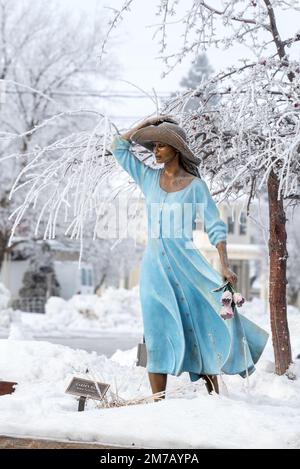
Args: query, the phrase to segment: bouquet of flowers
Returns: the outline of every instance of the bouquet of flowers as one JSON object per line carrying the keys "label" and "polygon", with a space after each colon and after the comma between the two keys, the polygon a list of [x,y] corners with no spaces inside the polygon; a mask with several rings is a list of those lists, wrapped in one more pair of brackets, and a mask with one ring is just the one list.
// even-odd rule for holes
{"label": "bouquet of flowers", "polygon": [[235,292],[233,287],[230,282],[226,282],[222,287],[213,291],[218,291],[224,288],[223,295],[222,293],[221,300],[222,306],[221,310],[220,315],[224,320],[233,318],[235,306],[240,307],[244,304],[245,300],[241,293]]}

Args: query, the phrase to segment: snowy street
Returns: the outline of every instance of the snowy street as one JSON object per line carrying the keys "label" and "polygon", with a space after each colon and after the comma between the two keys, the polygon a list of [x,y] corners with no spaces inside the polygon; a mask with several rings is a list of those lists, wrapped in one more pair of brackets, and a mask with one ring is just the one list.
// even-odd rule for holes
{"label": "snowy street", "polygon": [[124,334],[118,334],[120,335],[104,336],[100,336],[96,338],[92,337],[88,338],[75,337],[69,338],[57,338],[53,337],[47,338],[48,337],[38,338],[37,336],[36,340],[41,340],[53,343],[54,344],[59,344],[67,346],[73,349],[80,349],[89,352],[95,351],[98,355],[104,355],[109,358],[119,349],[123,351],[133,348],[140,341],[141,337],[137,335],[138,336],[128,336]]}
{"label": "snowy street", "polygon": [[[73,349],[80,349],[89,352],[95,351],[98,355],[104,355],[109,358],[119,349],[124,351],[133,348],[141,339],[140,334],[132,335],[121,333],[113,335],[100,335],[97,337],[50,337],[44,336],[42,337],[36,336],[34,340],[41,341],[46,341],[51,343],[64,345]],[[6,338],[4,334],[0,334],[0,339]]]}

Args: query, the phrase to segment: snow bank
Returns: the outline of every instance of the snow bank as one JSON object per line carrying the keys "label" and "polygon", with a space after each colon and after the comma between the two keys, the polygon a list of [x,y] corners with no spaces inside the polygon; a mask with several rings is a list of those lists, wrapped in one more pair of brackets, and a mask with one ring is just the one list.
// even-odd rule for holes
{"label": "snow bank", "polygon": [[[110,287],[106,289],[101,297],[94,295],[76,295],[67,302],[63,300],[51,297],[46,305],[46,313],[49,319],[55,319],[63,322],[68,326],[71,324],[73,328],[81,328],[85,326],[95,327],[96,322],[102,327],[111,329],[117,327],[133,328],[138,324],[140,316],[139,293],[138,286],[130,290],[122,288],[118,289]],[[65,304],[58,302],[56,300],[63,301]]]}
{"label": "snow bank", "polygon": [[[208,396],[202,381],[191,384],[186,373],[177,378],[169,375],[167,399],[163,402],[107,409],[100,409],[95,401],[89,401],[85,412],[77,412],[78,403],[75,397],[65,394],[65,390],[73,376],[88,376],[85,372],[89,370],[89,376],[110,384],[113,391],[117,388],[120,396],[126,399],[151,395],[145,369],[134,366],[135,349],[122,353],[118,351],[112,359],[86,352],[44,342],[0,340],[0,375],[2,379],[15,381],[19,383],[14,394],[0,397],[0,434],[82,441],[96,441],[109,444],[162,448],[300,448],[300,362],[294,364],[294,371],[297,377],[295,381],[274,375],[264,359],[260,362],[256,373],[250,377],[249,388],[246,380],[236,376],[223,378],[229,394]],[[178,385],[182,388],[181,397],[171,394]]]}
{"label": "snow bank", "polygon": [[142,330],[142,320],[140,308],[139,291],[138,286],[130,290],[124,289],[107,288],[101,297],[94,295],[76,295],[67,301],[58,297],[51,297],[46,304],[46,315],[22,313],[22,321],[33,334],[38,335],[62,335],[66,336],[78,333],[82,336],[84,335],[97,334],[101,332],[123,332],[136,333],[140,334]]}

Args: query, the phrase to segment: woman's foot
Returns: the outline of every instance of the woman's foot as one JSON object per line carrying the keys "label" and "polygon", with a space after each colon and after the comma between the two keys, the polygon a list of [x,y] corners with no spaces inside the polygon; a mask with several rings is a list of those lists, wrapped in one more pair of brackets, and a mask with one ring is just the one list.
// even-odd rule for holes
{"label": "woman's foot", "polygon": [[208,394],[212,394],[214,392],[217,394],[219,394],[219,389],[218,380],[216,375],[201,375],[202,379],[204,379],[206,388],[208,392]]}
{"label": "woman's foot", "polygon": [[167,382],[167,374],[150,373],[150,371],[148,374],[151,387],[153,395],[158,394],[158,395],[153,398],[155,403],[156,402],[160,401],[165,398],[165,393]]}

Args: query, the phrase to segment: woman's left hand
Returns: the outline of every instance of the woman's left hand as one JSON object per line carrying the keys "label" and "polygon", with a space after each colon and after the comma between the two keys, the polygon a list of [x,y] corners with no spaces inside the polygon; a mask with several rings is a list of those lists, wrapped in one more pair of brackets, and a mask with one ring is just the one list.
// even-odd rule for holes
{"label": "woman's left hand", "polygon": [[237,276],[232,270],[227,267],[223,267],[221,272],[224,279],[225,280],[229,281],[232,284],[236,284],[237,280]]}
{"label": "woman's left hand", "polygon": [[144,119],[141,123],[141,127],[144,127],[152,125],[156,125],[166,122],[178,124],[178,123],[174,117],[170,115],[157,115],[155,116],[149,117]]}

